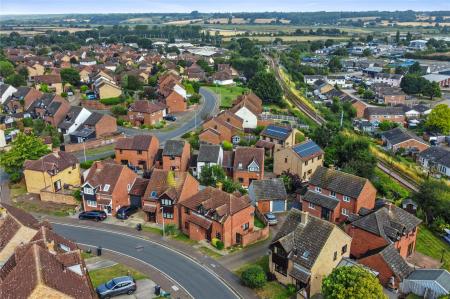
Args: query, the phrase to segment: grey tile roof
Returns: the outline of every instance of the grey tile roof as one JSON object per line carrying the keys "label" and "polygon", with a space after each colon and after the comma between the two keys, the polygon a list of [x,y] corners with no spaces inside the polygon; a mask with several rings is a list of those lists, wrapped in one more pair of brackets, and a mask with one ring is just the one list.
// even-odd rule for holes
{"label": "grey tile roof", "polygon": [[81,112],[83,108],[84,107],[76,106],[71,106],[70,110],[69,111],[65,117],[66,118],[62,120],[58,126],[58,128],[65,129],[69,129],[74,123],[76,119]]}
{"label": "grey tile roof", "polygon": [[426,144],[426,142],[417,136],[416,136],[409,132],[399,127],[392,129],[382,133],[382,136],[392,144],[394,145],[412,139],[416,140],[422,143]]}
{"label": "grey tile roof", "polygon": [[47,114],[49,115],[53,115],[57,112],[59,108],[62,104],[61,102],[57,102],[56,101],[52,102],[48,107],[47,110]]}
{"label": "grey tile roof", "polygon": [[335,198],[310,190],[309,189],[303,197],[304,201],[310,202],[314,204],[328,209],[333,210],[335,209],[339,202],[339,200]]}
{"label": "grey tile roof", "polygon": [[153,138],[157,138],[151,135],[135,135],[135,136],[124,138],[119,139],[116,144],[115,149],[124,150],[135,150],[148,151]]}
{"label": "grey tile roof", "polygon": [[100,121],[103,116],[103,114],[97,112],[93,112],[84,123],[84,125],[93,126],[94,126]]}
{"label": "grey tile roof", "polygon": [[257,180],[252,181],[251,185],[257,200],[277,200],[286,199],[287,195],[285,187],[282,179],[276,178],[275,179]]}
{"label": "grey tile roof", "polygon": [[392,271],[396,276],[402,279],[406,278],[413,270],[406,262],[392,243],[391,245],[386,246],[383,250],[379,252],[380,256],[384,259],[386,263]]}
{"label": "grey tile roof", "polygon": [[181,157],[185,143],[185,141],[179,140],[169,140],[167,141],[166,141],[162,154],[164,156],[170,156]]}
{"label": "grey tile roof", "polygon": [[[291,209],[279,231],[272,242],[272,244],[279,242],[288,253],[288,257],[296,263],[305,268],[310,270],[315,263],[321,251],[335,226],[331,223],[293,208]],[[306,217],[306,224],[302,224],[302,217]]]}
{"label": "grey tile roof", "polygon": [[366,114],[369,115],[403,115],[404,113],[402,108],[400,107],[367,107],[366,110]]}
{"label": "grey tile roof", "polygon": [[450,293],[450,274],[447,270],[443,269],[417,269],[410,274],[407,279],[410,280],[432,280],[436,282],[437,283],[448,292]]}
{"label": "grey tile roof", "polygon": [[419,154],[419,157],[422,158],[433,161],[435,163],[437,163],[446,166],[446,167],[450,167],[450,151],[447,150],[441,147],[436,146],[432,146],[423,151]]}
{"label": "grey tile roof", "polygon": [[368,181],[367,179],[363,178],[337,170],[331,169],[321,166],[319,166],[314,173],[310,180],[310,184],[321,187],[323,189],[329,190],[341,194],[349,196],[353,198],[357,198],[360,194],[364,186]]}
{"label": "grey tile roof", "polygon": [[197,159],[198,162],[213,162],[217,163],[219,158],[220,148],[222,147],[219,145],[211,145],[201,144],[200,147]]}
{"label": "grey tile roof", "polygon": [[352,222],[352,225],[360,228],[383,238],[389,242],[395,242],[401,237],[403,233],[409,233],[423,221],[406,211],[394,205],[388,205],[377,210]]}

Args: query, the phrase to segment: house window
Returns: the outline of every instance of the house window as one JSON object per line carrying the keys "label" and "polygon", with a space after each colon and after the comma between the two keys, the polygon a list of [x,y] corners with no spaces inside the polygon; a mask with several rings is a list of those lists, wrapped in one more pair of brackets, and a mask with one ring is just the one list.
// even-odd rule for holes
{"label": "house window", "polygon": [[322,159],[322,155],[319,155],[318,158],[318,160],[321,160]]}
{"label": "house window", "polygon": [[142,153],[142,150],[138,150],[137,153],[139,155],[143,154]]}
{"label": "house window", "polygon": [[242,225],[242,229],[245,231],[246,229],[247,231],[249,227],[249,223],[246,223]]}
{"label": "house window", "polygon": [[258,172],[259,170],[259,168],[255,166],[252,166],[247,169],[251,172]]}
{"label": "house window", "polygon": [[281,274],[285,276],[287,276],[287,270],[286,268],[275,263],[275,271],[276,271]]}
{"label": "house window", "polygon": [[333,191],[331,191],[330,194],[331,197],[336,198],[336,193]]}
{"label": "house window", "polygon": [[171,212],[163,212],[163,217],[166,219],[173,219],[173,213]]}
{"label": "house window", "polygon": [[97,207],[97,203],[96,201],[88,200],[86,202],[87,206],[92,207]]}
{"label": "house window", "polygon": [[285,163],[288,163],[288,158],[285,158]]}
{"label": "house window", "polygon": [[186,221],[184,225],[185,229],[189,229],[189,222]]}
{"label": "house window", "polygon": [[321,193],[322,189],[319,187],[315,187],[315,191],[319,193]]}
{"label": "house window", "polygon": [[335,251],[333,257],[333,261],[336,261],[337,259],[337,251]]}
{"label": "house window", "polygon": [[243,168],[243,166],[241,162],[239,162],[238,165],[238,169],[242,170]]}
{"label": "house window", "polygon": [[172,204],[172,200],[168,199],[162,199],[161,202],[162,205],[167,206],[171,206]]}
{"label": "house window", "polygon": [[345,254],[347,251],[347,245],[345,245],[342,247],[341,254],[341,255]]}
{"label": "house window", "polygon": [[221,240],[221,233],[219,232],[216,233],[216,238],[220,240]]}
{"label": "house window", "polygon": [[85,187],[83,190],[84,194],[93,195],[94,195],[94,190],[91,188]]}
{"label": "house window", "polygon": [[305,161],[305,166],[307,166],[309,161]]}
{"label": "house window", "polygon": [[185,214],[189,215],[190,213],[190,209],[186,207],[184,209]]}
{"label": "house window", "polygon": [[309,202],[309,208],[311,209],[315,209],[315,207],[316,207],[314,203]]}
{"label": "house window", "polygon": [[343,196],[343,201],[348,202],[350,202],[350,197],[348,196]]}
{"label": "house window", "polygon": [[238,178],[239,183],[243,183],[244,179],[242,178]]}
{"label": "house window", "polygon": [[341,214],[347,216],[348,216],[349,213],[347,209],[343,208],[342,207]]}
{"label": "house window", "polygon": [[123,152],[123,150],[121,149],[119,151],[121,155]]}

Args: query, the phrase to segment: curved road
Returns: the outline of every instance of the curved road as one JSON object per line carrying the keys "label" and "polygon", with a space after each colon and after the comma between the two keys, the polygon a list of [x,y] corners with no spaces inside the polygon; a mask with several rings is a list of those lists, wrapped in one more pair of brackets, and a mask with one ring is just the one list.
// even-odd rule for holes
{"label": "curved road", "polygon": [[187,290],[194,298],[205,299],[211,298],[216,299],[222,299],[239,298],[229,287],[216,276],[197,263],[183,255],[177,252],[156,243],[140,238],[129,235],[116,233],[99,229],[79,226],[73,226],[53,223],[52,225],[56,233],[61,235],[76,242],[94,246],[101,246],[106,249],[112,250],[141,260],[151,265],[164,272]]}
{"label": "curved road", "polygon": [[[218,105],[218,99],[216,94],[209,90],[205,88],[200,88],[199,92],[202,96],[203,102],[201,110],[197,112],[196,116],[186,122],[181,126],[177,128],[170,131],[162,132],[150,132],[142,130],[130,128],[119,127],[119,132],[121,132],[128,136],[140,135],[145,134],[152,135],[156,136],[159,140],[160,144],[164,144],[168,140],[176,138],[186,133],[195,129],[203,122],[202,116],[210,116],[214,115],[217,109]],[[112,150],[96,154],[87,155],[87,159],[92,160],[97,160],[109,156],[115,152]],[[74,153],[75,155],[80,161],[84,161],[83,151]]]}

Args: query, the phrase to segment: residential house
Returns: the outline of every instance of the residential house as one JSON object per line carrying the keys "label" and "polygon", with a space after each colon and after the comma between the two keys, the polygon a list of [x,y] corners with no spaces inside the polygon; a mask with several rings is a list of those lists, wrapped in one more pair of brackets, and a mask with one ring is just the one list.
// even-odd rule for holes
{"label": "residential house", "polygon": [[376,83],[371,86],[371,89],[374,91],[375,95],[376,99],[377,97],[379,103],[393,106],[405,104],[406,100],[406,94],[398,87],[393,87],[387,84],[383,83]]}
{"label": "residential house", "polygon": [[315,216],[336,223],[345,221],[352,213],[358,213],[362,208],[371,209],[375,206],[376,193],[376,189],[368,179],[360,177],[340,171],[319,166],[310,179],[307,192],[301,196],[302,210],[306,211]]}
{"label": "residential house", "polygon": [[335,86],[338,85],[336,86],[346,87],[346,81],[345,76],[339,75],[334,75],[336,76],[330,75],[326,77],[326,80],[328,84]]}
{"label": "residential house", "polygon": [[144,199],[145,192],[149,181],[149,179],[148,179],[137,177],[133,183],[128,195],[129,195],[130,205],[135,207],[142,208],[142,204]]}
{"label": "residential house", "polygon": [[227,114],[233,114],[230,112],[223,112],[217,116],[209,119],[204,122],[202,126],[203,130],[199,135],[199,140],[206,143],[213,144],[220,144],[225,141],[230,142],[234,144],[238,144],[240,142],[243,131],[242,125],[240,126],[234,126],[231,122],[239,122],[235,120],[238,118],[235,114],[233,118],[229,117],[221,116]]}
{"label": "residential house", "polygon": [[205,71],[197,64],[195,63],[190,66],[186,68],[186,70],[187,78],[192,81],[203,81],[206,79],[206,75]]}
{"label": "residential house", "polygon": [[[0,206],[0,266],[3,266],[14,253],[15,248],[21,244],[29,242],[36,233],[40,225],[38,221],[30,214],[16,207],[2,203]],[[3,280],[4,279],[0,279],[0,287]]]}
{"label": "residential house", "polygon": [[185,141],[181,140],[167,140],[164,146],[162,153],[162,169],[166,170],[187,171],[189,166],[190,154],[191,148],[189,143]]}
{"label": "residential house", "polygon": [[222,86],[226,85],[230,85],[234,84],[233,77],[231,73],[232,72],[224,71],[218,71],[214,73],[212,77],[213,81],[213,85],[214,84]]}
{"label": "residential house", "polygon": [[438,83],[441,88],[445,88],[450,86],[450,75],[440,74],[433,73],[422,76],[422,77],[431,82],[435,82]]}
{"label": "residential house", "polygon": [[142,198],[142,208],[145,213],[147,221],[152,222],[168,224],[172,224],[178,227],[181,225],[181,204],[199,191],[199,184],[197,180],[187,172],[156,169],[154,169],[151,176],[146,189]]}
{"label": "residential house", "polygon": [[403,125],[405,121],[405,118],[403,110],[401,107],[367,107],[364,112],[364,117],[372,123],[376,125],[385,120],[388,121],[397,123]]}
{"label": "residential house", "polygon": [[36,76],[41,76],[45,74],[45,67],[41,64],[37,62],[33,63],[33,62],[31,63],[27,63],[26,68],[28,72],[28,80],[33,82]]}
{"label": "residential house", "polygon": [[82,201],[84,211],[101,210],[105,211],[107,214],[115,216],[118,210],[123,206],[131,205],[128,194],[134,181],[138,177],[136,173],[126,166],[117,164],[107,161],[97,161],[84,173],[85,179],[81,189],[82,191]]}
{"label": "residential house", "polygon": [[7,84],[0,84],[0,104],[2,104],[3,105],[8,98],[12,96],[16,91],[17,93],[17,89],[11,85]]}
{"label": "residential house", "polygon": [[248,194],[251,200],[253,205],[258,208],[261,213],[278,212],[285,212],[287,209],[287,195],[284,183],[281,178],[271,178],[273,179],[255,180],[249,185]]}
{"label": "residential house", "polygon": [[412,293],[420,297],[432,299],[437,299],[450,294],[450,274],[448,270],[442,269],[415,269],[408,277],[404,279],[399,288],[400,292],[404,294],[408,294]]}
{"label": "residential house", "polygon": [[317,294],[321,293],[322,281],[339,263],[341,259],[349,257],[350,250],[350,246],[352,238],[343,231],[336,225],[320,218],[298,210],[293,207],[289,212],[283,224],[270,245],[269,265],[269,269],[279,282],[285,285],[293,284],[296,288],[303,298],[310,298]]}
{"label": "residential house", "polygon": [[91,114],[91,112],[85,108],[80,106],[71,106],[69,111],[67,113],[64,118],[58,125],[58,131],[59,131],[65,135],[72,133],[78,129],[89,117]]}
{"label": "residential house", "polygon": [[399,149],[403,149],[408,152],[421,152],[430,147],[424,140],[419,137],[414,135],[406,130],[400,127],[395,128],[387,131],[381,134],[381,138],[384,144],[388,150],[395,152],[399,150]]}
{"label": "residential house", "polygon": [[224,153],[220,145],[216,145],[200,144],[199,152],[197,156],[197,160],[196,167],[193,171],[193,174],[199,178],[202,171],[202,167],[207,166],[222,165],[223,157]]}
{"label": "residential house", "polygon": [[[274,144],[272,154],[286,147],[292,146],[296,143],[295,140],[295,136],[298,131],[297,129],[287,126],[275,125],[271,124],[264,128],[264,129],[260,134],[260,140]],[[261,142],[260,144],[256,146],[261,146]]]}
{"label": "residential house", "polygon": [[359,118],[363,118],[366,108],[370,107],[370,105],[362,101],[357,99],[353,99],[351,102],[352,107],[355,108],[356,112],[356,117]]}
{"label": "residential house", "polygon": [[82,143],[88,140],[98,138],[105,136],[110,135],[117,132],[117,126],[116,119],[109,115],[96,112],[92,112],[91,114],[77,130],[69,134],[72,143]]}
{"label": "residential house", "polygon": [[308,85],[313,85],[319,80],[325,80],[325,76],[319,75],[304,75],[304,82]]}
{"label": "residential house", "polygon": [[27,244],[21,243],[15,249],[12,256],[7,260],[5,264],[0,270],[0,298],[84,298],[91,299],[98,298],[92,285],[83,260],[81,253],[76,244],[62,237],[57,235],[52,230],[42,225],[39,230]]}
{"label": "residential house", "polygon": [[170,113],[174,113],[186,111],[187,109],[186,91],[181,87],[179,85],[175,85],[176,88],[165,98],[163,102],[167,107],[168,112]]}
{"label": "residential house", "polygon": [[131,137],[122,138],[117,141],[115,148],[115,161],[120,164],[129,166],[138,167],[144,170],[149,170],[153,168],[159,147],[159,141],[156,136],[148,135],[136,135]]}
{"label": "residential house", "polygon": [[33,102],[30,106],[27,111],[34,118],[40,118],[49,124],[55,127],[62,121],[67,113],[70,109],[70,105],[67,100],[58,95],[54,94],[45,93],[37,100]]}
{"label": "residential house", "polygon": [[234,102],[233,107],[229,110],[243,120],[242,128],[246,129],[256,129],[258,122],[258,116],[263,112],[262,105],[262,100],[257,96],[253,93],[248,93],[238,97]]}
{"label": "residential house", "polygon": [[422,221],[408,212],[390,203],[378,209],[372,210],[364,210],[358,214],[355,214],[349,219],[350,223],[346,228],[347,233],[352,237],[351,255],[356,258],[359,259],[371,254],[374,250],[381,249],[392,244],[402,257],[406,258],[412,254],[415,250],[417,233],[419,225]]}
{"label": "residential house", "polygon": [[404,111],[405,115],[408,120],[421,118],[422,117],[428,115],[431,111],[432,109],[428,106],[422,104],[418,104],[411,107],[404,105],[402,107]]}
{"label": "residential house", "polygon": [[154,125],[162,121],[164,116],[166,115],[166,107],[158,103],[153,103],[149,101],[145,100],[135,100],[130,106],[127,113],[128,118],[134,126],[147,125]]}
{"label": "residential house", "polygon": [[304,142],[284,148],[274,153],[273,168],[274,175],[280,175],[285,172],[295,174],[304,180],[309,180],[312,175],[318,167],[323,165],[324,152],[313,140],[306,140]]}
{"label": "residential house", "polygon": [[399,74],[379,73],[378,73],[374,75],[373,81],[376,83],[381,83],[386,84],[392,87],[400,87],[400,84],[403,77],[403,75]]}
{"label": "residential house", "polygon": [[450,151],[442,147],[436,146],[432,146],[434,147],[430,147],[419,153],[417,161],[419,165],[433,174],[438,174],[450,177]]}
{"label": "residential house", "polygon": [[237,147],[234,153],[233,170],[233,180],[240,183],[244,187],[248,187],[253,180],[260,180],[264,178],[264,149],[259,148],[245,147]]}
{"label": "residential house", "polygon": [[37,89],[39,90],[45,85],[47,86],[49,91],[52,92],[52,91],[59,95],[63,92],[62,80],[60,75],[58,74],[50,74],[46,75],[39,75],[34,77],[34,81]]}
{"label": "residential house", "polygon": [[29,107],[43,95],[42,93],[34,88],[30,87],[19,87],[16,92],[13,93],[11,97],[10,97],[5,101],[3,106],[5,112],[14,114],[15,113],[23,112],[29,109]]}
{"label": "residential house", "polygon": [[120,97],[122,93],[122,89],[112,81],[101,79],[100,79],[94,83],[95,89],[96,92],[99,98],[100,99],[113,98]]}
{"label": "residential house", "polygon": [[81,176],[79,162],[77,158],[73,154],[61,151],[48,154],[37,160],[27,160],[24,164],[24,171],[23,171],[26,184],[27,192],[31,193],[40,194],[42,190],[49,192],[55,193],[70,186],[81,186]]}
{"label": "residential house", "polygon": [[236,196],[212,187],[207,187],[194,195],[181,202],[181,228],[184,233],[188,235],[190,239],[198,241],[204,240],[209,241],[216,238],[223,242],[224,246],[228,247],[239,244],[244,246],[257,240],[260,236],[254,228],[254,209],[248,196]]}

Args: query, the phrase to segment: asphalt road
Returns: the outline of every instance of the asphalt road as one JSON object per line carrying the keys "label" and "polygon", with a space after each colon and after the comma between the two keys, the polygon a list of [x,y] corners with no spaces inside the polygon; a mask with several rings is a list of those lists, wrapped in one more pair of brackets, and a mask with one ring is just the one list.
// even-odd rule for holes
{"label": "asphalt road", "polygon": [[[118,130],[128,136],[141,135],[145,134],[152,135],[156,136],[159,140],[160,144],[164,144],[168,140],[176,138],[184,134],[197,128],[203,122],[202,118],[206,116],[210,116],[214,115],[217,110],[218,104],[218,99],[216,95],[212,92],[204,88],[200,88],[200,93],[203,98],[203,102],[201,110],[197,112],[196,116],[186,122],[181,126],[173,130],[165,132],[150,132],[143,130],[121,127],[120,126]],[[85,159],[92,160],[97,160],[111,155],[115,152],[112,150],[96,154],[88,154]],[[80,161],[84,161],[84,156],[83,152],[76,152],[75,155]]]}
{"label": "asphalt road", "polygon": [[131,256],[149,264],[164,272],[186,289],[194,298],[203,299],[220,299],[239,298],[236,294],[229,289],[222,281],[199,264],[184,256],[161,245],[153,243],[147,240],[127,235],[120,235],[116,233],[93,228],[68,226],[69,225],[52,224],[55,231],[61,235],[76,242],[94,246],[98,246]]}

